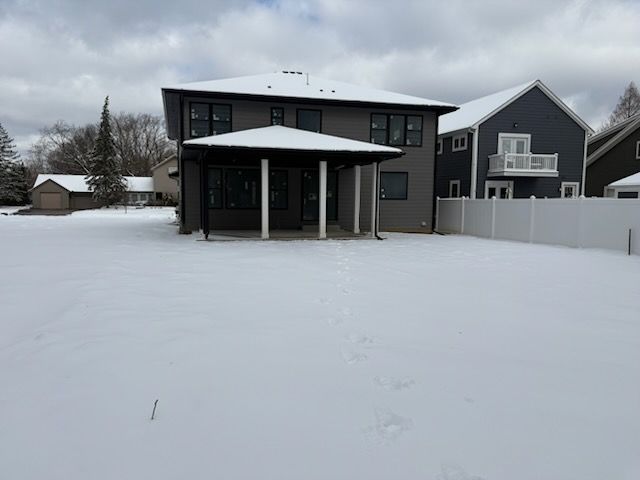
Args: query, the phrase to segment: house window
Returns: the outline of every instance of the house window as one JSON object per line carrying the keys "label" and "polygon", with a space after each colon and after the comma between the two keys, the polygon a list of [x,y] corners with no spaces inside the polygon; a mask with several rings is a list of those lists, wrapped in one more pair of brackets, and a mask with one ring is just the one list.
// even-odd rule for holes
{"label": "house window", "polygon": [[199,103],[190,103],[190,136],[194,138],[227,133],[231,131],[231,105],[226,105]]}
{"label": "house window", "polygon": [[444,140],[440,139],[438,140],[437,141],[437,149],[436,153],[440,155],[441,154],[443,153],[443,141]]}
{"label": "house window", "polygon": [[288,209],[288,174],[286,170],[272,170],[270,173],[270,209]]}
{"label": "house window", "polygon": [[449,182],[449,197],[452,198],[456,198],[460,197],[460,180],[452,180],[450,181]]}
{"label": "house window", "polygon": [[227,209],[257,209],[260,205],[260,180],[261,174],[259,169],[225,169],[226,202]]}
{"label": "house window", "polygon": [[491,181],[487,180],[485,183],[485,198],[488,199],[495,197],[499,199],[511,199],[513,196],[513,181]]}
{"label": "house window", "polygon": [[574,199],[578,197],[579,193],[579,182],[561,182],[561,198],[570,198]]}
{"label": "house window", "polygon": [[629,191],[625,192],[617,192],[617,198],[624,199],[638,199],[639,197],[639,192],[636,192]]}
{"label": "house window", "polygon": [[222,208],[223,204],[222,195],[223,197],[222,182],[222,170],[219,168],[209,168],[208,173],[208,207],[218,209]]}
{"label": "house window", "polygon": [[277,107],[273,107],[272,109],[271,107],[271,125],[284,125],[284,108]]}
{"label": "house window", "polygon": [[386,114],[371,114],[370,135],[371,143],[399,146],[422,146],[422,136],[423,120],[422,116],[414,115]]}
{"label": "house window", "polygon": [[636,159],[640,159],[640,141],[637,141],[636,144]]}
{"label": "house window", "polygon": [[521,134],[499,133],[498,138],[498,154],[505,154],[509,153],[516,154],[526,154],[530,152],[531,136],[530,134]]}
{"label": "house window", "polygon": [[322,132],[321,131],[321,111],[317,110],[299,109],[297,112],[297,128],[300,129],[318,133]]}
{"label": "house window", "polygon": [[454,136],[452,142],[452,152],[467,150],[467,134],[461,134],[463,135]]}
{"label": "house window", "polygon": [[380,181],[380,199],[389,200],[406,200],[408,191],[408,173],[404,172],[381,172]]}

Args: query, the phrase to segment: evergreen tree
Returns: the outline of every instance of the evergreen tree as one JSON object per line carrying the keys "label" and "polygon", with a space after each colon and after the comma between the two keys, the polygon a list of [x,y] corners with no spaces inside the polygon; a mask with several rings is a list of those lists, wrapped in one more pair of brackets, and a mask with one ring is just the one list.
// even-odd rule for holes
{"label": "evergreen tree", "polygon": [[19,155],[17,151],[13,140],[0,123],[0,204],[15,205],[26,203],[27,198],[26,169],[22,163],[18,163]]}
{"label": "evergreen tree", "polygon": [[626,87],[622,96],[620,96],[617,104],[614,110],[605,124],[605,128],[607,128],[617,124],[639,113],[640,113],[640,92],[633,81]]}
{"label": "evergreen tree", "polygon": [[105,204],[110,205],[123,200],[127,189],[126,182],[121,172],[116,158],[114,141],[111,129],[109,106],[109,98],[107,95],[103,107],[99,129],[89,166],[90,173],[86,178],[96,200]]}

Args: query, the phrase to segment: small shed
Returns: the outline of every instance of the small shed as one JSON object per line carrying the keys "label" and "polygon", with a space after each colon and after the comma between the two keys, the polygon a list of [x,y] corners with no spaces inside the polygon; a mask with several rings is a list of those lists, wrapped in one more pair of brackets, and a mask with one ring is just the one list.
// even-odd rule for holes
{"label": "small shed", "polygon": [[605,187],[604,196],[611,198],[629,198],[636,199],[640,198],[640,172],[611,183]]}
{"label": "small shed", "polygon": [[[51,210],[77,210],[98,208],[103,205],[94,200],[89,186],[84,175],[44,174],[39,174],[30,192],[34,209]],[[153,177],[125,177],[128,187],[128,203],[145,203],[153,199]]]}

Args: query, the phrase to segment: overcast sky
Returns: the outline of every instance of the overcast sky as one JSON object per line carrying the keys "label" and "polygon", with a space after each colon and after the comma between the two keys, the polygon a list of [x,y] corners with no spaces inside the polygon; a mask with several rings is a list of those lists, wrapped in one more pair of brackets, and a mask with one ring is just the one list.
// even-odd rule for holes
{"label": "overcast sky", "polygon": [[162,113],[160,87],[183,82],[292,69],[324,77],[456,103],[460,103],[539,77],[595,129],[609,115],[622,91],[631,80],[640,81],[640,0],[538,0],[534,2],[491,0],[476,1],[332,0],[231,1],[211,0],[0,0],[0,121],[16,140],[23,153],[37,137],[39,129],[60,119],[77,124],[98,120],[104,95],[111,95],[112,111]]}

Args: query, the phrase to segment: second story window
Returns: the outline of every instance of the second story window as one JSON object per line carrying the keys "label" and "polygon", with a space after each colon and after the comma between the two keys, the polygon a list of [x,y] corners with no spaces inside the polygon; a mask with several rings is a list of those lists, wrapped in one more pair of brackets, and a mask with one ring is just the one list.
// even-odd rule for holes
{"label": "second story window", "polygon": [[467,150],[467,134],[463,134],[453,137],[452,142],[452,151],[454,152],[458,151]]}
{"label": "second story window", "polygon": [[284,108],[276,107],[272,107],[271,110],[271,125],[284,125]]}
{"label": "second story window", "polygon": [[371,130],[371,143],[399,146],[422,146],[422,116],[414,115],[388,114],[371,114]]}
{"label": "second story window", "polygon": [[231,131],[231,105],[201,103],[190,103],[190,137],[194,138],[227,133]]}
{"label": "second story window", "polygon": [[297,112],[297,128],[300,129],[314,132],[319,133],[321,132],[321,110],[298,109]]}

